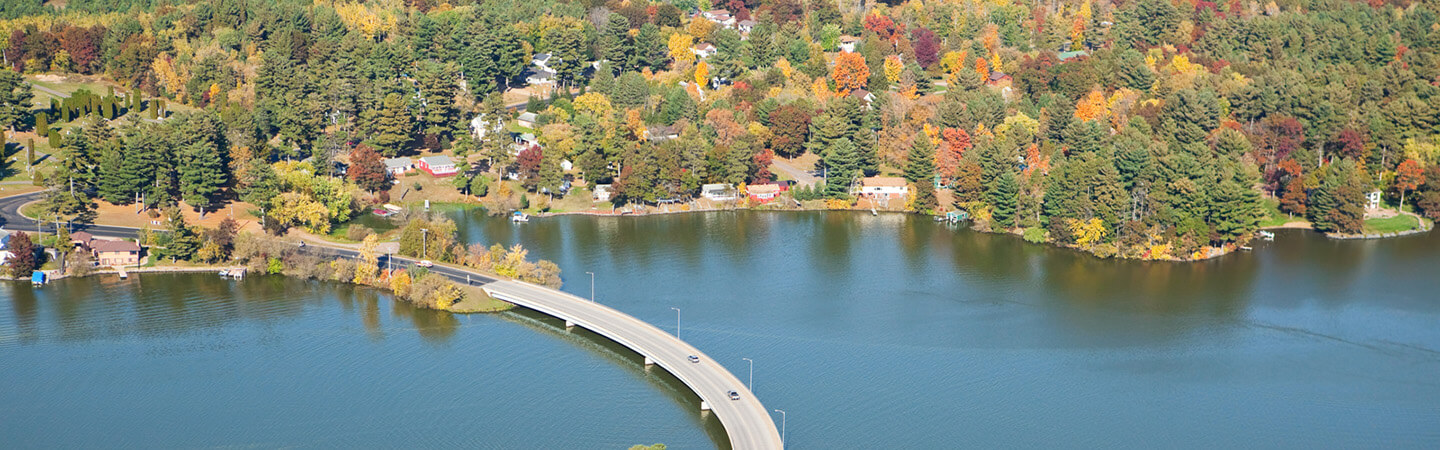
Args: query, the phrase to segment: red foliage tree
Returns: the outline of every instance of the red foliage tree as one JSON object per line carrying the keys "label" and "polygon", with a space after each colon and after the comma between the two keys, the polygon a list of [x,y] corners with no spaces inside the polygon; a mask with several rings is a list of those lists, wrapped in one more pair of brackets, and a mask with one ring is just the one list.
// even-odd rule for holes
{"label": "red foliage tree", "polygon": [[964,152],[971,148],[972,144],[970,135],[962,129],[947,128],[942,131],[943,144],[936,153],[936,167],[939,174],[944,178],[948,179],[956,177],[956,172],[961,162]]}
{"label": "red foliage tree", "polygon": [[1360,132],[1352,128],[1347,127],[1336,134],[1331,143],[1333,148],[1343,156],[1354,159],[1359,159],[1365,149],[1366,141],[1366,137]]}
{"label": "red foliage tree", "polygon": [[875,33],[882,39],[888,41],[895,42],[900,35],[904,30],[903,25],[897,24],[890,17],[877,14],[870,14],[864,20],[864,25],[865,29]]}
{"label": "red foliage tree", "polygon": [[938,47],[934,33],[927,29],[923,28],[916,28],[911,33],[916,62],[923,68],[927,69],[939,61]]}
{"label": "red foliage tree", "polygon": [[380,154],[368,145],[361,143],[350,154],[350,166],[347,170],[348,177],[362,188],[369,192],[383,191],[387,190],[388,176]]}
{"label": "red foliage tree", "polygon": [[517,156],[517,163],[522,180],[522,184],[528,189],[532,189],[536,184],[541,163],[543,159],[543,153],[541,148],[537,145],[531,145],[520,152]]}
{"label": "red foliage tree", "polygon": [[68,51],[76,71],[84,73],[94,73],[98,68],[98,60],[101,55],[101,43],[106,31],[104,27],[99,26],[87,28],[68,26],[59,33],[61,48]]}
{"label": "red foliage tree", "polygon": [[796,157],[804,150],[804,145],[808,136],[811,118],[809,113],[801,108],[787,104],[771,112],[769,119],[773,136],[771,140],[771,148],[780,155],[786,157]]}
{"label": "red foliage tree", "polygon": [[754,183],[759,184],[767,183],[773,180],[773,174],[769,169],[775,155],[771,149],[766,148],[758,152],[754,156],[754,164],[757,169],[754,175]]}

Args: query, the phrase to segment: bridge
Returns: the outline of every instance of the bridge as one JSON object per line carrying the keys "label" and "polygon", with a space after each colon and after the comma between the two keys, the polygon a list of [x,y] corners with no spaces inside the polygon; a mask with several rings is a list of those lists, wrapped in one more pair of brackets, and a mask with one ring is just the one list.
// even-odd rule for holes
{"label": "bridge", "polygon": [[[561,291],[518,281],[499,279],[463,268],[436,264],[430,271],[459,282],[479,282],[482,290],[493,297],[564,320],[567,327],[579,326],[621,344],[644,357],[646,365],[658,365],[681,381],[700,398],[702,411],[712,411],[721,422],[734,449],[783,449],[782,438],[768,411],[743,383],[722,365],[674,335],[620,311]],[[6,227],[18,230],[42,225],[20,214],[21,205],[40,199],[40,192],[0,198],[0,218]],[[138,228],[96,225],[78,225],[73,227],[101,237],[135,238]],[[337,257],[358,258],[357,250],[319,245],[307,245],[301,251]],[[383,255],[391,260],[380,263],[414,264],[414,259]],[[728,396],[731,391],[740,394],[737,400]],[[698,358],[698,362],[691,362],[692,355]]]}

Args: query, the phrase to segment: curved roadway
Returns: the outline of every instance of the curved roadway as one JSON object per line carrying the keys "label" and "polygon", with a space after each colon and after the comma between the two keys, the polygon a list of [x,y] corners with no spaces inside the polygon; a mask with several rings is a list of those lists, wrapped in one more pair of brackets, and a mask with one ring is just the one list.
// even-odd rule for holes
{"label": "curved roadway", "polygon": [[[734,449],[779,449],[783,447],[781,436],[768,411],[749,391],[743,383],[723,366],[692,346],[673,335],[625,313],[564,292],[517,281],[503,280],[452,266],[436,265],[428,270],[460,282],[482,283],[481,288],[493,297],[556,317],[606,337],[631,349],[666,370],[687,385],[720,419]],[[9,229],[20,230],[37,226],[37,221],[19,214],[19,207],[43,197],[43,191],[0,198],[0,222]],[[139,229],[119,226],[72,224],[71,229],[105,237],[134,238]],[[358,257],[358,251],[344,248],[310,245],[304,248],[309,252],[342,257]],[[382,264],[390,263],[411,264],[413,259],[382,255]],[[739,400],[730,400],[728,391],[739,392]],[[699,358],[698,364],[688,361],[691,354]]]}

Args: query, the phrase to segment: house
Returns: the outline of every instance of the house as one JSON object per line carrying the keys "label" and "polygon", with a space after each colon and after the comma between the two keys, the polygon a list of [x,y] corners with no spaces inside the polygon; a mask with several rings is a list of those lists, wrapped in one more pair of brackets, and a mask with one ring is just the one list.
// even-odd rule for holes
{"label": "house", "polygon": [[516,117],[516,123],[521,126],[527,128],[535,128],[539,120],[538,114],[531,112],[523,112]]}
{"label": "house", "polygon": [[748,186],[747,191],[748,196],[751,200],[762,203],[771,201],[780,194],[782,190],[781,186],[777,184],[761,184],[757,185],[752,185]]}
{"label": "house", "polygon": [[875,95],[872,93],[864,89],[856,89],[851,91],[848,95],[851,98],[856,98],[861,100],[865,102],[867,107],[875,100]]}
{"label": "house", "polygon": [[737,30],[743,34],[747,34],[752,31],[757,22],[751,19],[747,19],[736,22],[736,26]]}
{"label": "house", "polygon": [[838,46],[840,50],[850,53],[854,53],[858,44],[860,43],[861,39],[857,37],[845,35],[840,37]]}
{"label": "house", "polygon": [[459,171],[454,162],[449,156],[441,155],[420,158],[416,165],[417,168],[437,177],[456,175]]}
{"label": "house", "polygon": [[599,201],[609,201],[613,195],[613,187],[609,184],[598,184],[594,186],[592,193],[594,200]]}
{"label": "house", "polygon": [[503,128],[503,123],[499,120],[494,120],[487,118],[483,113],[475,117],[471,120],[469,125],[473,136],[477,139],[482,139],[487,135],[491,133],[497,132]]}
{"label": "house", "polygon": [[715,46],[709,43],[700,43],[695,45],[689,50],[700,59],[705,59],[711,57],[718,51]]}
{"label": "house", "polygon": [[556,71],[543,67],[536,69],[527,69],[525,79],[527,84],[534,86],[542,86],[554,84],[556,79]]}
{"label": "house", "polygon": [[1377,210],[1380,206],[1380,202],[1382,198],[1382,192],[1377,190],[1376,191],[1372,191],[1366,194],[1367,202],[1366,210]]}
{"label": "house", "polygon": [[0,264],[4,263],[14,256],[14,253],[10,251],[8,245],[12,236],[10,232],[0,229]]}
{"label": "house", "polygon": [[139,264],[140,246],[134,242],[126,241],[101,240],[96,239],[89,242],[89,246],[94,253],[95,261],[102,266],[133,265]]}
{"label": "house", "polygon": [[646,128],[646,138],[652,142],[656,142],[675,139],[678,138],[679,129],[673,126],[654,126]]}
{"label": "house", "polygon": [[1069,51],[1058,53],[1058,58],[1060,62],[1064,62],[1080,57],[1088,56],[1088,52],[1081,50],[1074,51]]}
{"label": "house", "polygon": [[909,190],[907,182],[904,178],[896,177],[883,177],[878,176],[864,178],[856,192],[859,196],[873,199],[884,200],[903,200],[908,196]]}
{"label": "house", "polygon": [[986,84],[993,86],[1007,86],[1012,82],[1012,77],[1009,75],[999,71],[992,71]]}
{"label": "house", "polygon": [[715,201],[731,201],[737,199],[737,194],[734,186],[730,184],[706,184],[702,186],[701,197]]}
{"label": "house", "polygon": [[532,64],[537,67],[543,69],[548,69],[548,65],[551,61],[553,55],[546,53],[540,53],[542,54],[537,54],[532,57]]}
{"label": "house", "polygon": [[399,176],[408,172],[414,168],[414,163],[409,157],[387,158],[383,162],[386,172],[394,176]]}
{"label": "house", "polygon": [[95,239],[93,235],[87,232],[80,231],[82,232],[74,232],[70,234],[70,237],[72,248],[79,249],[88,249],[89,243]]}
{"label": "house", "polygon": [[703,18],[727,28],[733,28],[736,24],[736,19],[730,15],[729,11],[722,9],[717,9],[699,13]]}

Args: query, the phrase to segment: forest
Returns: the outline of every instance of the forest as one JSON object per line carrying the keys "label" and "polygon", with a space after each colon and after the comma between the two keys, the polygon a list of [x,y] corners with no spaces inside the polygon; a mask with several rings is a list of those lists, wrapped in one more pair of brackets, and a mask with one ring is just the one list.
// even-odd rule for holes
{"label": "forest", "polygon": [[[617,203],[643,204],[697,196],[703,183],[758,184],[775,181],[774,160],[813,162],[825,181],[791,192],[796,199],[853,200],[852,188],[862,176],[901,175],[914,185],[910,209],[926,212],[967,210],[980,230],[1006,231],[1107,256],[1183,260],[1246,241],[1273,213],[1305,220],[1321,231],[1360,233],[1369,192],[1381,191],[1387,206],[1440,219],[1440,4],[1407,0],[1229,0],[963,0],[840,2],[828,0],[647,0],[118,1],[72,0],[60,6],[35,0],[5,0],[0,12],[0,119],[15,144],[27,132],[49,143],[59,164],[34,178],[51,188],[45,208],[56,216],[85,218],[97,202],[200,209],[240,200],[263,208],[272,232],[295,226],[321,233],[388,197],[382,157],[447,154],[465,162],[471,192],[514,174],[527,192],[561,192],[569,180],[613,184]],[[95,75],[120,87],[36,105],[25,77],[49,73]],[[549,55],[550,89],[535,89],[536,55]],[[514,125],[519,112],[536,113],[533,128]],[[526,132],[536,141],[515,143]]]}

